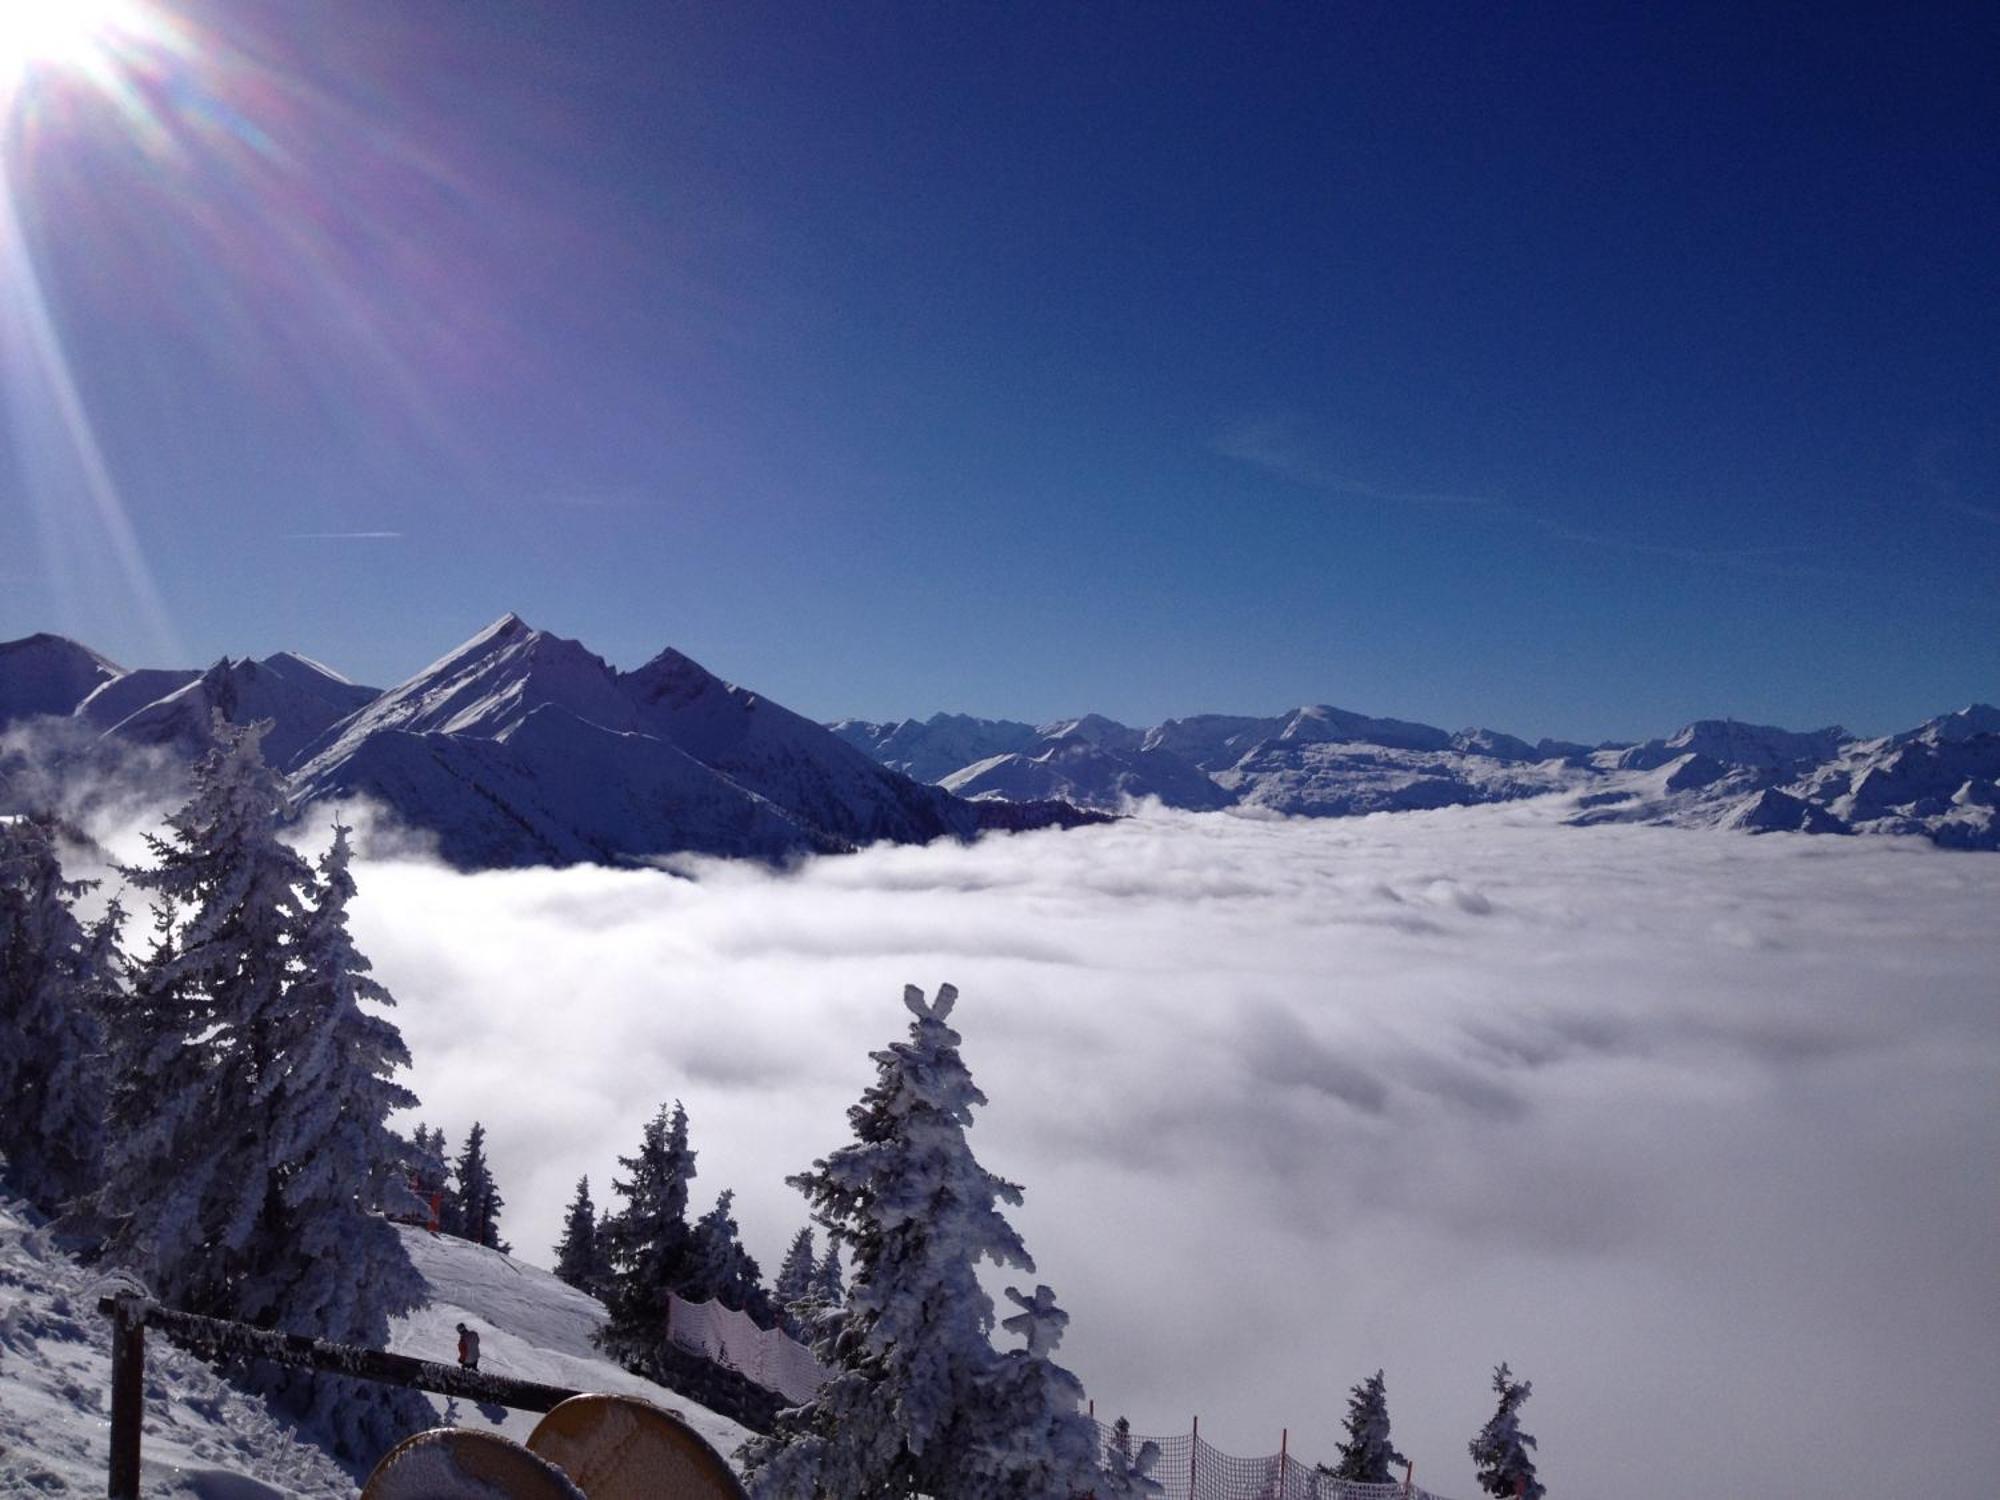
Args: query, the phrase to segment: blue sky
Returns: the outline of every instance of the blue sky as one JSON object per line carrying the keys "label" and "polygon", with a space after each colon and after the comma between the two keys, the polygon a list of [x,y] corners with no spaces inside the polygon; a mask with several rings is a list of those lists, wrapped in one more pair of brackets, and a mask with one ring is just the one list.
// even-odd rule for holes
{"label": "blue sky", "polygon": [[1102,711],[1132,721],[1319,701],[1435,722],[1589,738],[1662,733],[1699,714],[1883,731],[2000,691],[2000,94],[1991,87],[1992,19],[1966,8],[1384,6],[552,4],[265,6],[124,0],[100,68],[36,61],[9,85],[5,430],[0,430],[0,637],[58,628],[132,665],[298,648],[367,681],[394,682],[507,609],[633,666],[667,643],[814,716]]}

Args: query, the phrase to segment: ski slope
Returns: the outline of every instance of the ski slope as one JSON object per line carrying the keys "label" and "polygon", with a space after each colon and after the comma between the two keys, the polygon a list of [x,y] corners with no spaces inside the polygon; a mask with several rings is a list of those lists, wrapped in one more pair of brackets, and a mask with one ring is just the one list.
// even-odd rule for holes
{"label": "ski slope", "polygon": [[[605,1315],[601,1304],[544,1270],[469,1242],[401,1225],[407,1250],[430,1289],[431,1303],[392,1324],[390,1347],[395,1352],[448,1363],[456,1361],[457,1324],[462,1321],[481,1336],[481,1370],[520,1379],[582,1390],[635,1395],[676,1412],[733,1464],[735,1449],[750,1435],[747,1429],[607,1361],[593,1348],[589,1337]],[[448,1425],[496,1431],[524,1442],[540,1416],[432,1398],[445,1406]]]}

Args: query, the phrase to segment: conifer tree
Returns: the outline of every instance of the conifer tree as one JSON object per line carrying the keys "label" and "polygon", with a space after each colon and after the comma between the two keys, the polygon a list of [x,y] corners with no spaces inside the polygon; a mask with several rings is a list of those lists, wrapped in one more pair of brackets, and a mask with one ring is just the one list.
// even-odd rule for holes
{"label": "conifer tree", "polygon": [[1492,1386],[1498,1397],[1498,1409],[1468,1446],[1476,1466],[1476,1482],[1484,1493],[1507,1500],[1541,1500],[1547,1490],[1537,1479],[1534,1461],[1528,1450],[1536,1446],[1536,1438],[1520,1430],[1518,1412],[1531,1393],[1531,1382],[1515,1380],[1505,1361],[1495,1368]]}
{"label": "conifer tree", "polygon": [[1096,1500],[1138,1500],[1163,1494],[1165,1488],[1151,1476],[1160,1459],[1159,1445],[1151,1440],[1142,1441],[1135,1452],[1129,1421],[1121,1415],[1115,1423],[1103,1456],[1102,1472],[1095,1483],[1093,1494]]}
{"label": "conifer tree", "polygon": [[499,1223],[504,1201],[497,1189],[485,1156],[485,1133],[481,1122],[474,1121],[454,1168],[455,1183],[450,1195],[458,1228],[452,1232],[475,1243],[510,1254],[512,1248],[499,1237]]}
{"label": "conifer tree", "polygon": [[88,930],[76,919],[73,905],[97,883],[65,880],[56,851],[57,824],[48,818],[0,819],[0,1164],[9,1186],[47,1213],[100,1185],[104,1144],[103,1119],[109,1079],[103,1021],[116,995],[117,936],[124,916],[117,902]]}
{"label": "conifer tree", "polygon": [[838,1244],[829,1238],[826,1254],[820,1263],[814,1283],[814,1294],[821,1302],[830,1307],[841,1307],[845,1300],[845,1281]]}
{"label": "conifer tree", "polygon": [[1361,1483],[1378,1484],[1395,1482],[1391,1466],[1408,1464],[1407,1458],[1395,1449],[1391,1440],[1384,1375],[1381,1370],[1351,1389],[1346,1420],[1347,1440],[1339,1444],[1339,1460],[1331,1469],[1321,1465],[1321,1470],[1338,1479]]}
{"label": "conifer tree", "polygon": [[813,1229],[809,1226],[800,1229],[791,1244],[781,1265],[773,1290],[773,1299],[778,1310],[779,1324],[791,1337],[802,1340],[807,1337],[803,1306],[812,1295],[817,1270]]}
{"label": "conifer tree", "polygon": [[686,1212],[696,1153],[689,1147],[687,1113],[677,1100],[670,1112],[664,1104],[646,1126],[637,1156],[618,1158],[629,1177],[612,1183],[626,1205],[599,1226],[613,1270],[606,1296],[607,1320],[594,1336],[600,1347],[629,1366],[643,1369],[664,1341],[670,1293],[688,1276],[691,1238]]}
{"label": "conifer tree", "polygon": [[555,1249],[556,1260],[555,1273],[562,1280],[594,1296],[602,1296],[609,1277],[609,1267],[587,1175],[579,1179],[576,1194],[567,1211],[563,1237]]}
{"label": "conifer tree", "polygon": [[[147,844],[155,862],[126,876],[156,897],[153,950],[137,968],[116,1035],[110,1171],[95,1204],[111,1260],[137,1271],[169,1305],[296,1333],[380,1347],[392,1316],[417,1304],[424,1289],[393,1228],[368,1211],[403,1153],[385,1115],[416,1101],[388,1076],[409,1061],[396,1028],[360,1005],[389,1003],[345,931],[352,888],[343,831],[315,874],[276,834],[287,807],[281,784],[258,753],[262,726],[239,727],[217,719],[214,746],[195,768],[191,798]],[[341,1456],[364,1463],[431,1413],[411,1391],[252,1366],[248,1379],[321,1428]]]}
{"label": "conifer tree", "polygon": [[[975,1273],[979,1260],[1032,1272],[1032,1260],[999,1206],[1021,1202],[1020,1189],[981,1168],[964,1137],[975,1107],[986,1102],[959,1056],[960,1035],[947,1024],[958,993],[946,984],[930,1002],[912,985],[903,994],[912,1019],[908,1040],[874,1053],[878,1078],[848,1114],[856,1139],[790,1180],[805,1194],[833,1241],[850,1249],[853,1265],[844,1310],[818,1348],[835,1373],[810,1403],[781,1412],[774,1432],[744,1445],[751,1493],[761,1497],[965,1496],[982,1463],[971,1448],[991,1448],[999,1439],[978,1410],[992,1395],[1000,1362],[989,1341],[995,1312]],[[1032,1445],[1036,1434],[1023,1431],[1004,1440]]]}
{"label": "conifer tree", "polygon": [[1100,1479],[1097,1425],[1084,1412],[1084,1390],[1077,1377],[1052,1358],[1069,1320],[1046,1285],[1038,1285],[1031,1296],[1009,1286],[1004,1293],[1021,1311],[1000,1326],[1023,1337],[1025,1347],[1002,1354],[985,1377],[979,1400],[964,1404],[957,1440],[966,1452],[954,1494],[973,1500],[1030,1500],[1085,1495]]}
{"label": "conifer tree", "polygon": [[733,1189],[723,1189],[712,1209],[693,1227],[689,1271],[677,1291],[690,1300],[715,1300],[734,1310],[754,1313],[753,1304],[759,1309],[768,1309],[768,1296],[763,1292],[760,1269],[741,1244],[739,1227],[733,1217]]}

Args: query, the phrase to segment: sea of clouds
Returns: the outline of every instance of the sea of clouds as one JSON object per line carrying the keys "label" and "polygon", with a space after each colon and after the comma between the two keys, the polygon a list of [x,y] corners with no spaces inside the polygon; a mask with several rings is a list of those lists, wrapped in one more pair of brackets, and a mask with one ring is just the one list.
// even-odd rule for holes
{"label": "sea of clouds", "polygon": [[[1689,1494],[1983,1494],[2000,1455],[2000,857],[1947,853],[1916,841],[1562,826],[1553,801],[1327,821],[1152,812],[1111,826],[813,859],[789,871],[703,859],[663,869],[454,873],[381,826],[367,827],[353,927],[397,1000],[422,1111],[457,1146],[474,1118],[485,1122],[516,1254],[546,1264],[580,1173],[606,1206],[615,1164],[662,1101],[684,1100],[699,1153],[696,1212],[730,1186],[749,1247],[771,1271],[806,1212],[783,1178],[847,1139],[846,1111],[874,1075],[869,1053],[905,1033],[902,985],[956,983],[966,1059],[991,1100],[970,1135],[983,1163],[1027,1189],[1014,1220],[1073,1321],[1061,1352],[1106,1415],[1127,1414],[1142,1434],[1200,1431],[1225,1451],[1332,1459],[1349,1384],[1386,1368],[1395,1436],[1430,1490],[1472,1500],[1466,1441],[1491,1412],[1491,1366],[1505,1358],[1536,1387],[1524,1414],[1553,1494],[1652,1500]],[[126,860],[145,852],[130,821],[107,841]]]}
{"label": "sea of clouds", "polygon": [[902,985],[958,984],[965,1056],[991,1101],[970,1136],[983,1162],[1028,1191],[1013,1218],[1074,1321],[1062,1351],[1106,1415],[1124,1413],[1146,1434],[1200,1429],[1226,1451],[1332,1457],[1348,1384],[1385,1367],[1397,1440],[1434,1491],[1473,1494],[1466,1440],[1491,1411],[1490,1368],[1504,1358],[1536,1385],[1525,1415],[1554,1493],[1572,1495],[1973,1493],[2000,1470],[2000,920],[2000,859],[1896,841],[1559,826],[1550,806],[1515,806],[1317,822],[1158,813],[1108,827],[817,859],[788,872],[700,860],[664,872],[575,869],[460,875],[417,857],[374,859],[359,868],[356,934],[396,996],[427,1118],[458,1142],[474,1117],[486,1122],[516,1252],[546,1262],[579,1173],[605,1204],[615,1164],[660,1102],[685,1100],[699,1157],[696,1211],[731,1186],[749,1247],[772,1269],[805,1211],[783,1178],[846,1139],[845,1111],[873,1076],[869,1051],[903,1034]]}

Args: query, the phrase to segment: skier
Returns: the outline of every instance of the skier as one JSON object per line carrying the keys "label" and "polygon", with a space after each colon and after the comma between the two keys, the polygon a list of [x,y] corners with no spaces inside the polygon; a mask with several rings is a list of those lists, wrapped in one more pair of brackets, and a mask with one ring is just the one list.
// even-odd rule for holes
{"label": "skier", "polygon": [[480,1346],[479,1335],[461,1322],[455,1327],[459,1335],[458,1350],[458,1361],[461,1367],[474,1372],[479,1370]]}

